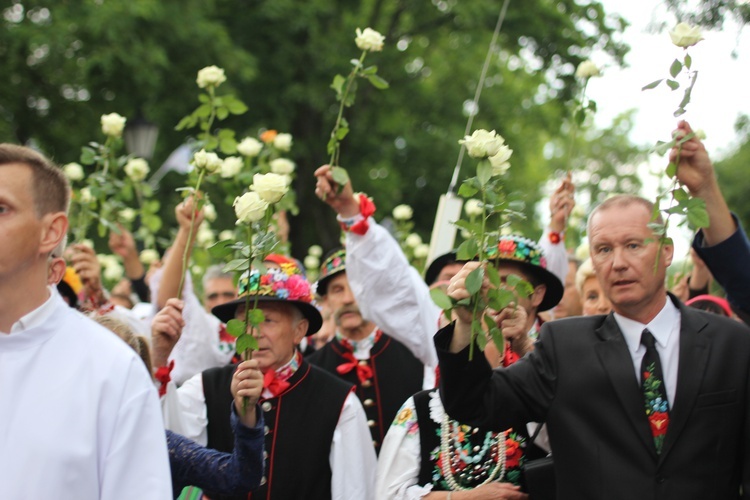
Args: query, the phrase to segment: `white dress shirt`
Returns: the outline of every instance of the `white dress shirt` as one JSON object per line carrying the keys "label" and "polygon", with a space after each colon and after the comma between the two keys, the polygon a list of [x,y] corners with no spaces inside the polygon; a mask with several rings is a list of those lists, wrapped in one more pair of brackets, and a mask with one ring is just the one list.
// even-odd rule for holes
{"label": "white dress shirt", "polygon": [[679,354],[679,345],[681,321],[681,316],[677,307],[672,302],[668,297],[665,305],[651,322],[645,324],[626,318],[618,313],[614,313],[615,320],[623,334],[632,358],[637,381],[641,384],[641,364],[647,348],[640,343],[643,330],[647,328],[656,339],[656,349],[659,355],[670,409],[673,407],[677,381]]}

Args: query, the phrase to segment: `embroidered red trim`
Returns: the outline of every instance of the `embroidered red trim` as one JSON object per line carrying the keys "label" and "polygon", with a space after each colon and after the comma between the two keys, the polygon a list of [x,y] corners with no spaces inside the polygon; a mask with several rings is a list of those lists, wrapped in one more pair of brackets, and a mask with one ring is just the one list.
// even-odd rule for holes
{"label": "embroidered red trim", "polygon": [[173,370],[175,362],[172,359],[167,366],[163,366],[158,368],[155,373],[154,377],[160,384],[158,389],[158,393],[160,397],[164,396],[166,394],[167,386],[168,382],[171,381],[171,371]]}

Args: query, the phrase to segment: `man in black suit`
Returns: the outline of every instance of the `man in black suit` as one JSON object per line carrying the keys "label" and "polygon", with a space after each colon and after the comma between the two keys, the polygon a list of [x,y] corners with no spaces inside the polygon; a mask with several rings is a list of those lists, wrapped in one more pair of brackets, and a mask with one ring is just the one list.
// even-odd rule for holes
{"label": "man in black suit", "polygon": [[[652,211],[651,203],[641,198],[621,195],[607,200],[590,215],[588,230],[593,263],[602,287],[615,308],[613,314],[546,322],[533,352],[509,368],[492,370],[481,355],[468,360],[471,312],[459,309],[457,321],[439,332],[435,338],[440,364],[443,401],[450,416],[468,424],[500,430],[519,420],[546,421],[553,450],[558,499],[725,499],[750,497],[750,465],[745,452],[750,448],[750,330],[734,321],[687,308],[665,290],[664,278],[674,250],[670,245],[659,248],[658,239],[648,227]],[[452,280],[447,292],[455,299],[466,298],[465,278],[479,263],[469,263]],[[644,356],[650,362],[642,366]],[[642,390],[642,380],[649,392]]]}

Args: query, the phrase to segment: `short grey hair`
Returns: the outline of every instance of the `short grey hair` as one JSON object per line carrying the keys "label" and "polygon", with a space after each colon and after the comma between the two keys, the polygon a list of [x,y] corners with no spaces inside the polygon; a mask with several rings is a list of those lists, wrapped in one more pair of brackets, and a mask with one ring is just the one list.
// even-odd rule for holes
{"label": "short grey hair", "polygon": [[223,271],[223,265],[210,265],[206,270],[202,278],[202,283],[204,290],[207,286],[208,282],[214,279],[223,279],[221,278],[233,279],[234,275],[231,273]]}

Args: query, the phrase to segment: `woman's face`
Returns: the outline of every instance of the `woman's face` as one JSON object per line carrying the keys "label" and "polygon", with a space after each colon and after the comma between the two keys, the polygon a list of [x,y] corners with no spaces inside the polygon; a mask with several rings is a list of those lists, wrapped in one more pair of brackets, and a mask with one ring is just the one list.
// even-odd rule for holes
{"label": "woman's face", "polygon": [[583,282],[581,297],[582,303],[583,315],[587,316],[599,314],[607,314],[611,312],[612,306],[610,302],[604,294],[596,276],[590,276]]}

